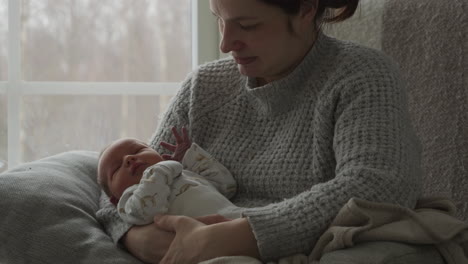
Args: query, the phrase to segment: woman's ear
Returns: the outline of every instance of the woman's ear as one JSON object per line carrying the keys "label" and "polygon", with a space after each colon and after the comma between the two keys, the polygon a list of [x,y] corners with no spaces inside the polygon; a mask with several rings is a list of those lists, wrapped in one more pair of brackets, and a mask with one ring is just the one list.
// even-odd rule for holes
{"label": "woman's ear", "polygon": [[110,197],[110,202],[116,206],[117,206],[119,200],[113,196]]}
{"label": "woman's ear", "polygon": [[301,1],[300,14],[301,18],[306,18],[304,19],[308,20],[312,22],[315,21],[316,13],[317,13],[318,5],[319,0],[303,0]]}

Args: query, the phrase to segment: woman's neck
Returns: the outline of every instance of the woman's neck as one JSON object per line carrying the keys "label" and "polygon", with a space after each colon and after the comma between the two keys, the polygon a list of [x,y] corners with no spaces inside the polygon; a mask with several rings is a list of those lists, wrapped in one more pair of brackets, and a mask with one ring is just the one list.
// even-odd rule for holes
{"label": "woman's neck", "polygon": [[288,66],[288,70],[282,73],[281,74],[271,78],[261,77],[257,77],[256,80],[256,86],[258,87],[266,85],[271,82],[276,81],[283,78],[287,76],[303,61],[305,57],[310,51],[314,45],[317,39],[318,33],[319,31],[314,27],[311,34],[308,35],[311,36],[304,39],[304,43],[305,43],[303,51],[300,57],[289,67]]}

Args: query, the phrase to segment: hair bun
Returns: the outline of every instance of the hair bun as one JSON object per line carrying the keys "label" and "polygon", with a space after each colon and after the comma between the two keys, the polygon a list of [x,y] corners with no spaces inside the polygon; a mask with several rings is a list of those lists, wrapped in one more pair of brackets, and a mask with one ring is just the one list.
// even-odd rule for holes
{"label": "hair bun", "polygon": [[346,7],[349,3],[349,1],[347,0],[321,0],[320,2],[319,0],[319,5],[321,4],[326,8],[336,8],[334,9]]}
{"label": "hair bun", "polygon": [[360,0],[319,0],[318,5],[318,10],[317,12],[319,17],[323,18],[323,21],[331,23],[339,22],[345,20],[350,17],[354,14],[358,6]]}

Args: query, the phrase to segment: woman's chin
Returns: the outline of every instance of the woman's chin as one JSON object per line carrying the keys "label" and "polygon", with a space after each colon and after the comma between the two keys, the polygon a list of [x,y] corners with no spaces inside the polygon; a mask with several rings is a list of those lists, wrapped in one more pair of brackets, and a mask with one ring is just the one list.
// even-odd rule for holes
{"label": "woman's chin", "polygon": [[252,78],[256,78],[256,77],[260,76],[259,71],[251,66],[242,65],[238,65],[238,69],[241,74],[248,77]]}

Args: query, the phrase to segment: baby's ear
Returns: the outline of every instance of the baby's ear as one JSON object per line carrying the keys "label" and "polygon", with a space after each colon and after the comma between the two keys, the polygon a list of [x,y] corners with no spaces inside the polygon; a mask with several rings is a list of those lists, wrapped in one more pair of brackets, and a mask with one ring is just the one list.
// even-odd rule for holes
{"label": "baby's ear", "polygon": [[111,197],[110,198],[110,202],[116,206],[117,206],[119,200],[113,196]]}

